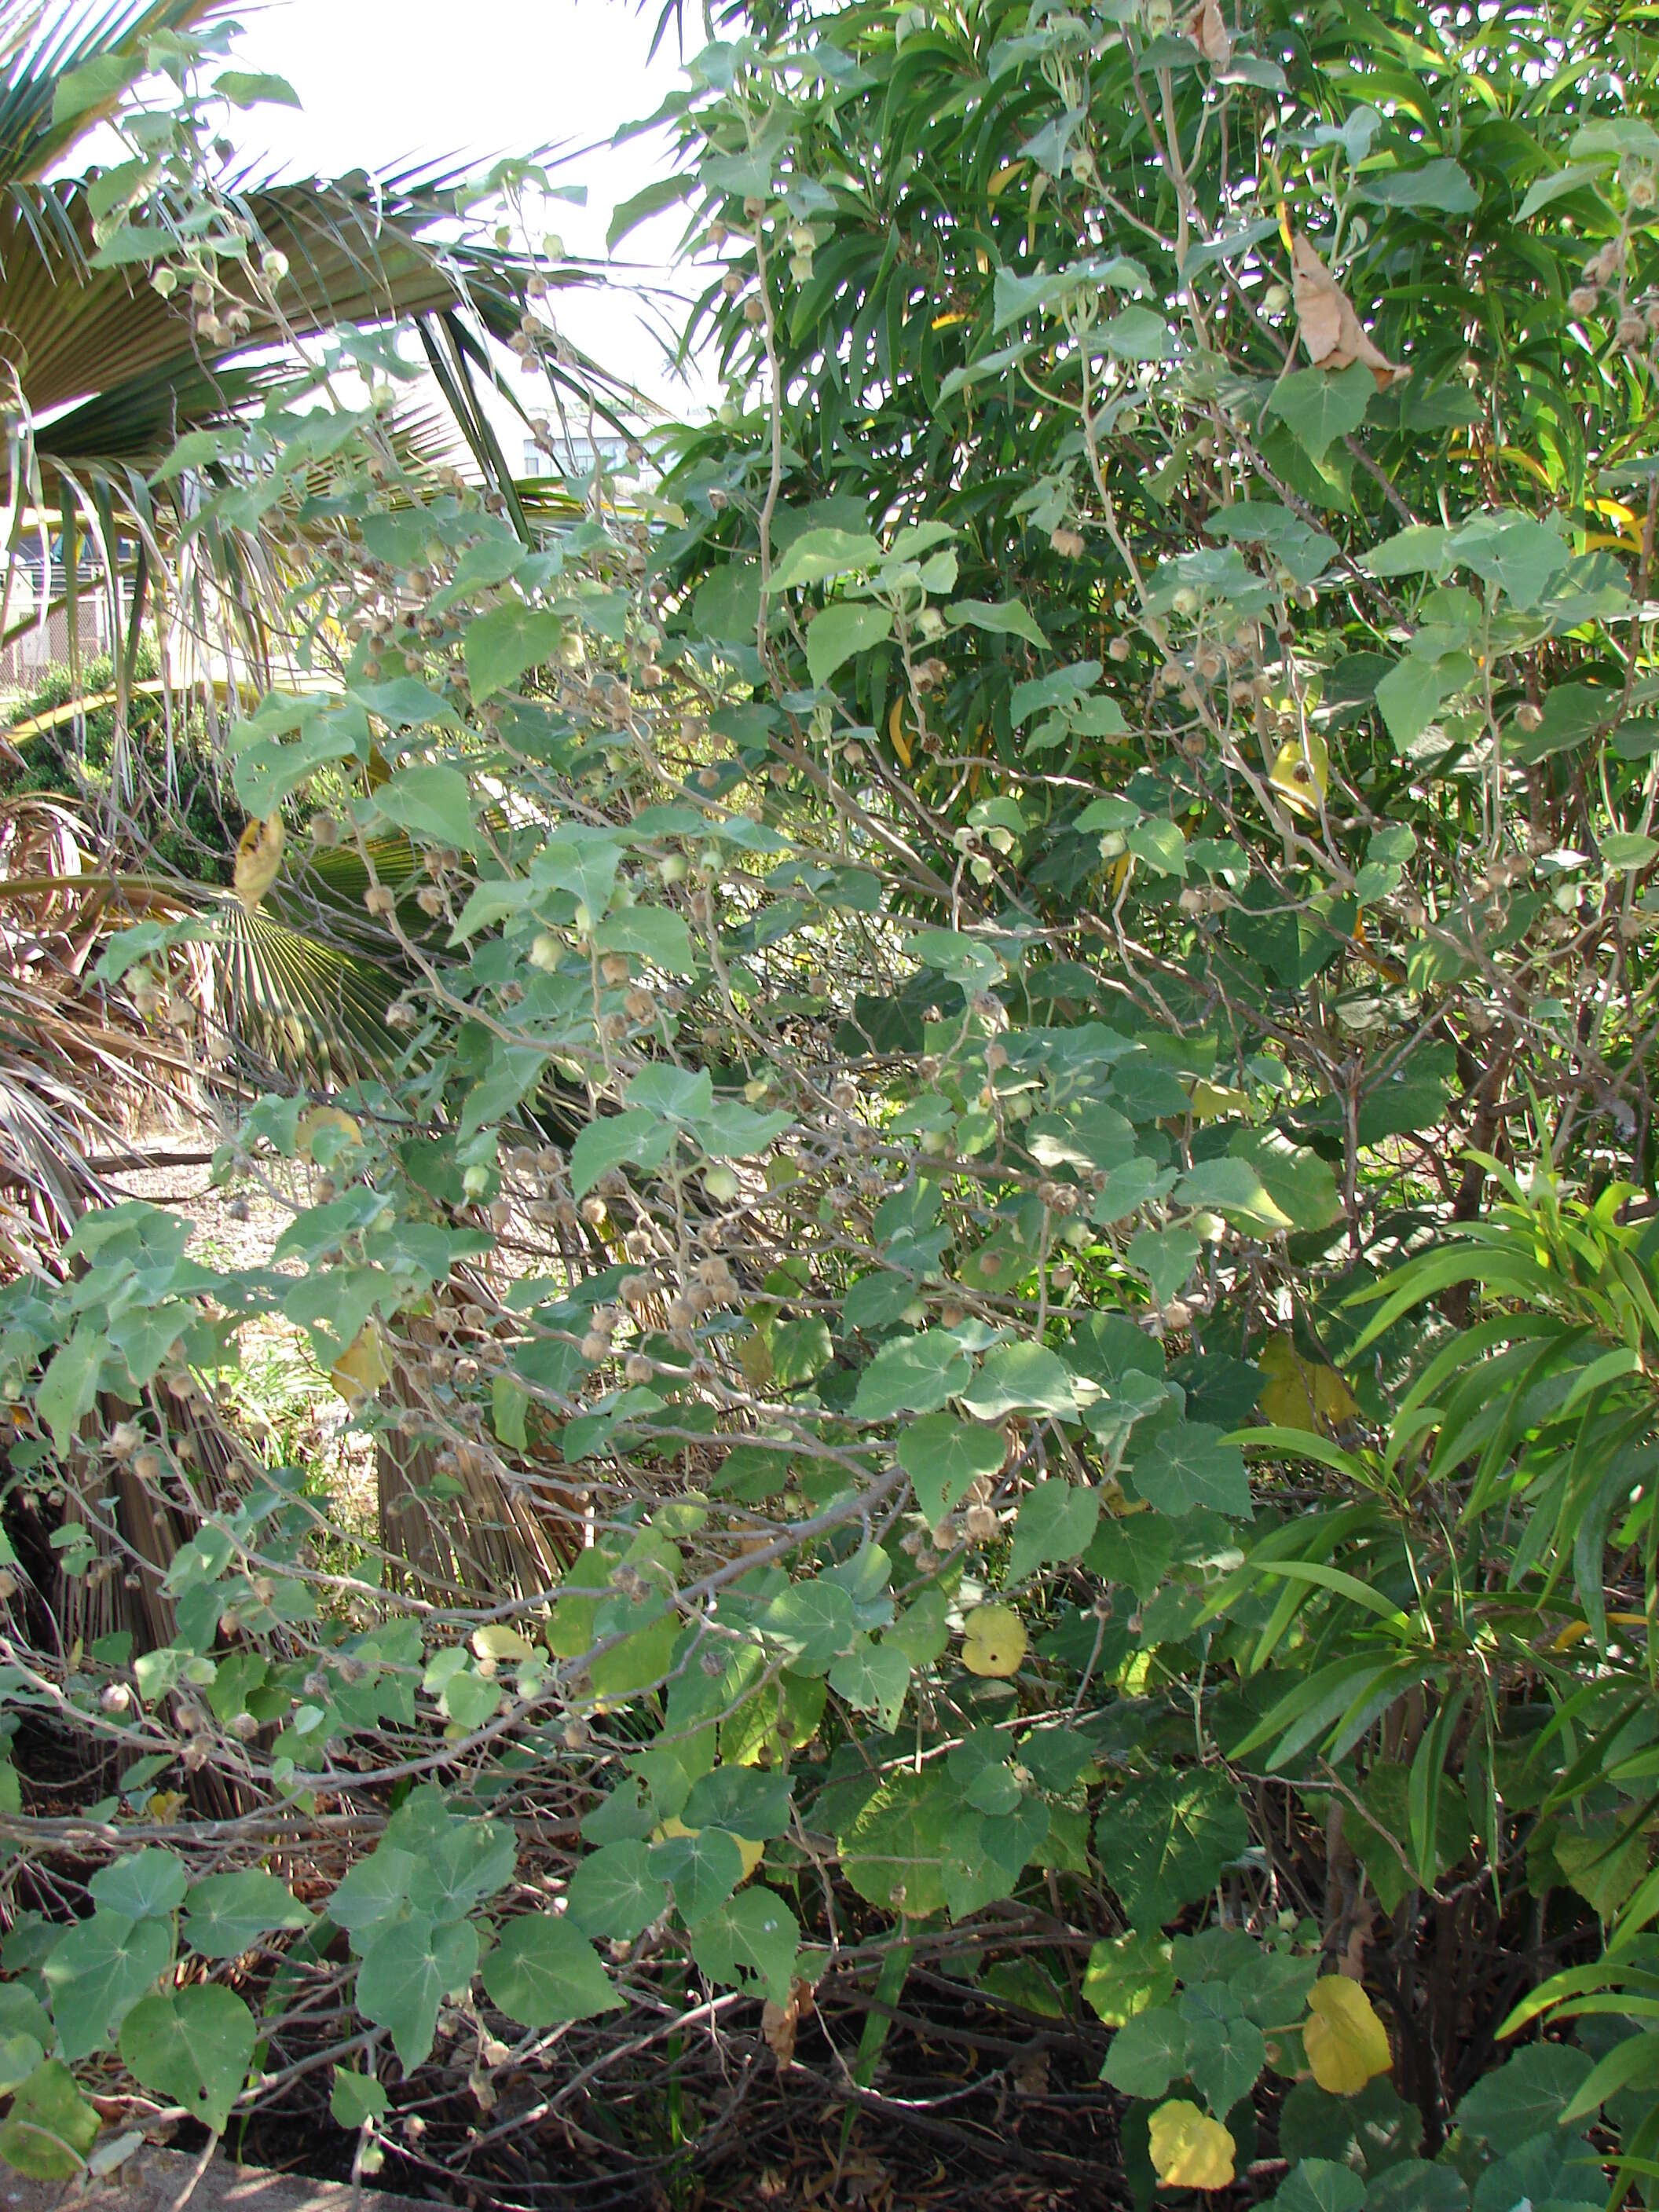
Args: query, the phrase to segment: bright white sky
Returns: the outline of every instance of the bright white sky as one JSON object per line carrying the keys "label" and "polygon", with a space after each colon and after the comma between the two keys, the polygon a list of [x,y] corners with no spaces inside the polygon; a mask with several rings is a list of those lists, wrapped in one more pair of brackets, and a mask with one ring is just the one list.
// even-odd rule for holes
{"label": "bright white sky", "polygon": [[[650,115],[679,81],[679,50],[672,27],[654,60],[647,60],[660,0],[638,9],[622,0],[274,0],[244,11],[234,65],[285,76],[303,104],[301,111],[264,106],[236,119],[238,147],[269,155],[291,174],[337,174],[356,166],[385,173],[414,163],[453,161],[481,170],[497,156],[562,149],[576,156],[551,174],[552,182],[586,185],[587,205],[550,204],[548,222],[571,252],[602,257],[611,210],[664,172],[671,157],[665,137],[656,132],[614,149],[606,143],[620,126]],[[660,343],[633,290],[634,282],[659,283],[681,227],[672,216],[635,231],[620,250],[629,268],[588,292],[561,295],[558,320],[574,341],[678,412],[707,403],[710,387],[700,378],[690,393],[666,374]],[[688,0],[688,33],[694,51],[702,40],[700,0]],[[674,320],[672,303],[662,302],[656,321]]]}

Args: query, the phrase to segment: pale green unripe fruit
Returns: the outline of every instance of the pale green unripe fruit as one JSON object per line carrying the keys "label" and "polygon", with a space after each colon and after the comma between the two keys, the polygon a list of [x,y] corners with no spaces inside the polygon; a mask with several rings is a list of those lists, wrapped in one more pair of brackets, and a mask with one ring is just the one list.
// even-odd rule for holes
{"label": "pale green unripe fruit", "polygon": [[658,865],[657,873],[664,885],[673,885],[684,880],[689,872],[688,862],[683,854],[675,854],[665,856]]}
{"label": "pale green unripe fruit", "polygon": [[489,1193],[492,1181],[491,1171],[485,1166],[476,1164],[467,1167],[464,1172],[463,1183],[464,1192],[468,1198],[481,1198]]}
{"label": "pale green unripe fruit", "polygon": [[729,1204],[738,1196],[740,1187],[738,1176],[731,1166],[722,1164],[715,1164],[705,1170],[702,1179],[705,1189],[711,1199],[718,1204]]}
{"label": "pale green unripe fruit", "polygon": [[530,950],[529,957],[532,966],[548,973],[555,970],[559,963],[561,951],[558,940],[548,933],[544,932],[538,934],[533,940]]}

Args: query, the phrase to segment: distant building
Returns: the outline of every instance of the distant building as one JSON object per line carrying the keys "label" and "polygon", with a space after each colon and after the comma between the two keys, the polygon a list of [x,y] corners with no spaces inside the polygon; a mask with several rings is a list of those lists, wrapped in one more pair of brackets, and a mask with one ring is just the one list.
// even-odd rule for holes
{"label": "distant building", "polygon": [[539,477],[556,474],[577,483],[592,480],[597,458],[608,477],[621,477],[635,480],[655,473],[629,462],[629,441],[624,436],[603,434],[596,439],[574,430],[567,438],[556,426],[552,434],[554,451],[550,456],[532,439],[524,441],[523,468],[526,477]]}
{"label": "distant building", "polygon": [[[18,546],[3,628],[8,641],[0,646],[0,688],[28,687],[49,667],[65,665],[70,659],[68,612],[62,604],[65,583],[59,541],[52,541],[50,561],[43,563],[38,538],[27,538]],[[111,609],[101,579],[88,564],[82,564],[77,574],[76,639],[81,659],[91,659],[111,649]],[[44,623],[40,617],[43,603],[49,611]]]}

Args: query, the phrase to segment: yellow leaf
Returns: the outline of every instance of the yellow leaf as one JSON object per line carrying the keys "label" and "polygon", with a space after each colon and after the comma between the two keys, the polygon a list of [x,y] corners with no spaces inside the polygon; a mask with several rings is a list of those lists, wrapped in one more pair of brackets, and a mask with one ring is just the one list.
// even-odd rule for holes
{"label": "yellow leaf", "polygon": [[964,1665],[975,1674],[988,1677],[1006,1677],[1015,1674],[1027,1650],[1028,1640],[1025,1630],[1017,1613],[1010,1607],[991,1604],[976,1607],[965,1615],[962,1655]]}
{"label": "yellow leaf", "polygon": [[987,186],[988,197],[994,200],[1000,196],[1001,192],[1017,179],[1026,166],[1024,160],[1017,160],[991,178]]}
{"label": "yellow leaf", "polygon": [[1328,2094],[1352,2094],[1364,2088],[1370,2080],[1389,2070],[1392,2062],[1386,2029],[1361,1987],[1346,1976],[1324,1977],[1316,1983],[1310,1996],[1310,2015],[1303,2028],[1303,2041],[1316,2083]]}
{"label": "yellow leaf", "polygon": [[1305,741],[1299,738],[1288,738],[1277,752],[1270,774],[1270,781],[1292,811],[1308,817],[1316,817],[1328,787],[1328,749],[1325,738],[1316,732],[1308,732]]}
{"label": "yellow leaf", "polygon": [[[1570,1650],[1590,1632],[1588,1622],[1581,1620],[1565,1625],[1551,1642],[1550,1650],[1559,1653]],[[1646,1614],[1609,1610],[1605,1617],[1609,1624],[1624,1626],[1642,1627],[1646,1625]]]}
{"label": "yellow leaf", "polygon": [[1328,1432],[1358,1416],[1358,1406],[1348,1385],[1336,1370],[1327,1364],[1304,1360],[1295,1350],[1289,1334],[1280,1333],[1270,1337],[1256,1364],[1267,1382],[1258,1405],[1265,1418],[1273,1425],[1316,1434]]}
{"label": "yellow leaf", "polygon": [[912,763],[912,750],[902,727],[902,700],[896,698],[889,721],[889,736],[893,747],[902,766],[908,769]]}
{"label": "yellow leaf", "polygon": [[257,908],[274,883],[280,869],[285,835],[280,815],[274,814],[262,821],[249,821],[239,839],[234,864],[234,890],[238,900],[249,913]]}
{"label": "yellow leaf", "polygon": [[1534,456],[1513,445],[1505,445],[1498,449],[1499,458],[1522,466],[1547,490],[1552,489],[1549,474]]}
{"label": "yellow leaf", "polygon": [[[764,1853],[763,1843],[733,1834],[733,1839],[738,1844],[743,1863],[742,1881],[747,1882],[761,1864]],[[659,1843],[676,1838],[695,1836],[702,1831],[689,1827],[677,1816],[670,1816],[652,1832],[651,1842]]]}
{"label": "yellow leaf", "polygon": [[156,1824],[166,1825],[173,1820],[184,1802],[183,1793],[179,1791],[157,1791],[151,1796],[145,1809],[145,1819]]}
{"label": "yellow leaf", "polygon": [[471,1639],[475,1654],[481,1659],[515,1662],[526,1660],[532,1656],[534,1647],[524,1636],[506,1623],[483,1624],[475,1630]]}
{"label": "yellow leaf", "polygon": [[1585,533],[1584,548],[1586,551],[1610,548],[1632,553],[1641,552],[1641,539],[1632,535],[1619,535],[1607,532],[1592,532]]}
{"label": "yellow leaf", "polygon": [[1159,2181],[1166,2186],[1212,2190],[1230,2186],[1235,2178],[1236,2141],[1224,2124],[1206,2116],[1190,2101],[1175,2099],[1160,2106],[1149,2116],[1149,2153]]}
{"label": "yellow leaf", "polygon": [[769,1343],[764,1331],[755,1327],[749,1334],[736,1340],[738,1364],[746,1379],[756,1390],[766,1389],[774,1381],[774,1370]]}
{"label": "yellow leaf", "polygon": [[1249,1093],[1243,1091],[1213,1085],[1200,1078],[1194,1082],[1190,1093],[1192,1115],[1194,1121],[1202,1123],[1234,1113],[1247,1114],[1250,1103]]}
{"label": "yellow leaf", "polygon": [[313,1157],[313,1147],[318,1137],[328,1132],[335,1133],[345,1144],[362,1144],[361,1125],[349,1115],[337,1107],[322,1105],[313,1108],[300,1119],[296,1132],[299,1150],[307,1159]]}
{"label": "yellow leaf", "polygon": [[391,1370],[379,1325],[372,1321],[367,1322],[330,1370],[330,1379],[335,1390],[354,1410],[391,1379]]}

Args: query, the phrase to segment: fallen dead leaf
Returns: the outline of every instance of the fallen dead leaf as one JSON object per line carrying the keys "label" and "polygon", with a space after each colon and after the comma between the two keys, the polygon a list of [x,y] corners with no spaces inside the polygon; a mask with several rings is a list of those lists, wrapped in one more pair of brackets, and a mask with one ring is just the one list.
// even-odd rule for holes
{"label": "fallen dead leaf", "polygon": [[1303,343],[1314,366],[1338,371],[1360,362],[1370,369],[1379,389],[1385,389],[1411,372],[1385,357],[1360,323],[1352,305],[1306,236],[1298,233],[1292,239],[1293,301]]}
{"label": "fallen dead leaf", "polygon": [[1041,2096],[1047,2094],[1049,2079],[1049,2059],[1047,2049],[1040,2045],[1017,2055],[1010,2067],[1010,2075],[1017,2093],[1024,2096]]}

